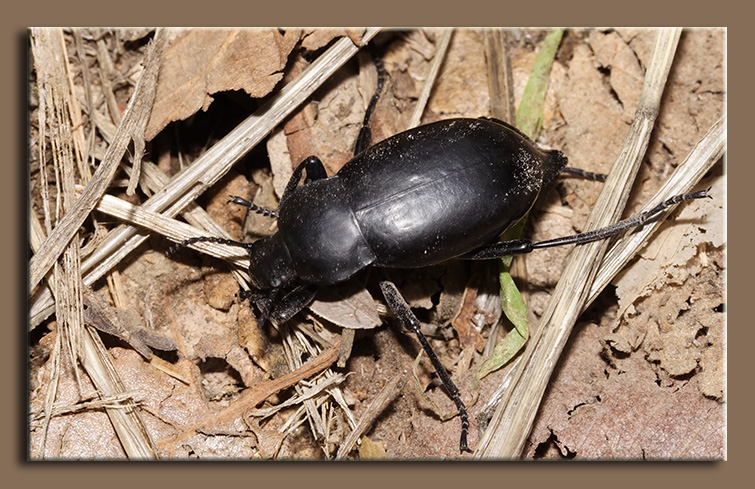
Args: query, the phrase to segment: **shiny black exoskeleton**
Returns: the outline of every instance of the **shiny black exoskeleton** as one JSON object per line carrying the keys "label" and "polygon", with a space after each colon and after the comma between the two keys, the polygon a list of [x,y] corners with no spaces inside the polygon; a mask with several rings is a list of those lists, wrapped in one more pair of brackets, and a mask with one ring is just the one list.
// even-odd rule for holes
{"label": "shiny black exoskeleton", "polygon": [[[308,182],[284,195],[278,210],[278,232],[252,245],[250,271],[257,289],[272,289],[299,282],[323,286],[342,282],[367,266],[413,268],[436,264],[468,253],[493,240],[528,212],[544,186],[557,176],[567,160],[559,151],[542,151],[515,129],[498,121],[483,119],[451,119],[415,128],[387,139],[358,154],[334,176]],[[319,165],[319,160],[309,160],[305,165]]]}
{"label": "shiny black exoskeleton", "polygon": [[[501,233],[519,221],[530,210],[542,190],[565,168],[567,160],[559,151],[544,151],[511,125],[492,119],[450,119],[414,128],[362,150],[335,175],[328,178],[319,158],[309,157],[297,167],[284,192],[277,212],[262,209],[238,197],[233,202],[278,219],[277,233],[250,244],[208,237],[191,238],[178,246],[207,241],[243,247],[249,251],[252,290],[246,294],[260,309],[260,325],[271,318],[279,324],[288,320],[313,300],[318,288],[343,282],[367,266],[409,268],[429,266],[455,258],[478,260],[528,252],[542,248],[595,241],[644,223],[675,203],[708,195],[705,191],[677,196],[642,214],[598,230],[536,243],[525,239],[499,243],[495,242]],[[419,323],[393,284],[385,281],[379,285],[392,312],[416,335],[458,409],[462,424],[460,450],[467,450],[468,421],[466,410],[456,387],[419,329]],[[366,122],[357,144],[365,145]],[[580,175],[597,178],[594,174],[571,170]],[[367,120],[376,100],[377,93],[368,110]]]}

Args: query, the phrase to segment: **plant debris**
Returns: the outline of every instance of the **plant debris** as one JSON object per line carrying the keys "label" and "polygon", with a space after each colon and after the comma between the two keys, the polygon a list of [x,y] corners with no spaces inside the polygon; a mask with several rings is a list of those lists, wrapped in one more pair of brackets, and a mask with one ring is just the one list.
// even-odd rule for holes
{"label": "plant debris", "polygon": [[[136,228],[141,244],[123,257],[116,246],[103,251],[100,245],[127,225],[99,211],[87,211],[70,233],[84,263],[102,254],[111,268],[83,292],[85,335],[101,337],[98,353],[118,392],[103,393],[79,345],[86,344],[50,306],[58,285],[43,277],[42,256],[34,255],[30,329],[29,458],[34,459],[309,459],[356,458],[421,459],[467,458],[458,452],[459,418],[441,421],[427,402],[444,414],[455,411],[425,356],[415,368],[423,392],[407,381],[421,348],[387,316],[376,282],[388,274],[413,308],[440,359],[447,366],[470,411],[470,445],[474,448],[487,421],[479,416],[512,367],[491,373],[476,385],[475,372],[509,326],[500,320],[495,263],[456,263],[419,270],[367,270],[343,285],[322,290],[312,306],[281,327],[259,328],[249,303],[239,298],[244,268],[186,249],[167,259],[168,240],[144,227]],[[341,40],[359,43],[368,29],[170,29],[160,31],[159,77],[147,88],[147,53],[156,36],[155,30],[41,29],[33,31],[29,129],[32,250],[66,247],[44,241],[71,218],[64,215],[61,165],[70,160],[76,185],[84,185],[107,164],[114,175],[94,183],[104,194],[139,207],[185,170]],[[539,411],[522,458],[726,459],[726,301],[725,172],[719,163],[701,185],[711,186],[711,199],[682,206],[577,323]],[[371,53],[380,54],[388,76],[371,124],[374,142],[406,129],[444,30],[381,31],[361,54],[346,63],[215,184],[193,183],[204,191],[179,217],[198,229],[209,216],[228,238],[247,241],[275,232],[275,221],[228,202],[234,195],[274,209],[295,166],[307,156],[318,155],[331,175],[350,159],[366,107],[377,83]],[[623,143],[638,101],[655,34],[651,29],[565,30],[546,94],[539,144],[564,151],[573,167],[606,174]],[[648,200],[724,111],[724,30],[696,29],[682,33],[653,136],[628,204],[627,216]],[[491,115],[483,30],[456,30],[421,122]],[[535,241],[580,232],[602,184],[566,176],[541,196],[524,230]],[[533,323],[542,313],[571,248],[549,248],[517,258],[524,270],[517,278]],[[507,32],[517,106],[545,31],[514,29]],[[126,433],[137,432],[149,448],[135,455],[113,411],[129,411]],[[140,92],[153,90],[154,102],[149,119],[130,120],[144,105],[128,105]],[[44,96],[52,66],[62,70],[55,90],[69,101],[60,107]],[[58,144],[62,120],[72,133],[73,150]],[[65,63],[51,62],[49,45],[56,42]]]}

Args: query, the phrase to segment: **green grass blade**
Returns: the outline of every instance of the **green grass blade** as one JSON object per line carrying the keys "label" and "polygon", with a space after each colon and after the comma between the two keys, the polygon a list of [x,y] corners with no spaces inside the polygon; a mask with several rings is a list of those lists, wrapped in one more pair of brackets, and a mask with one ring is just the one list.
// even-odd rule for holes
{"label": "green grass blade", "polygon": [[[528,314],[526,305],[509,271],[513,256],[501,257],[499,279],[502,310],[514,327],[496,346],[493,353],[483,364],[477,375],[478,380],[507,364],[518,353],[529,337]],[[537,56],[521,102],[517,112],[515,125],[532,139],[536,139],[542,126],[543,110],[551,69],[558,47],[563,36],[563,29],[556,29],[547,36]],[[527,216],[501,236],[501,241],[517,239],[522,235]]]}

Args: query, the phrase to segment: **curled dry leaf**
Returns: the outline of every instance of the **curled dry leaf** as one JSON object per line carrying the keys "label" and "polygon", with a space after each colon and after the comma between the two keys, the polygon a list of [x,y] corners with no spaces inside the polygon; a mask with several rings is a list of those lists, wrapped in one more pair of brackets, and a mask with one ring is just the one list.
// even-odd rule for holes
{"label": "curled dry leaf", "polygon": [[370,293],[357,280],[351,280],[336,286],[323,288],[319,291],[315,301],[310,306],[311,311],[330,322],[344,328],[355,329],[372,329],[380,326],[381,320],[377,313],[376,304]]}
{"label": "curled dry leaf", "polygon": [[171,122],[188,118],[199,110],[207,110],[213,99],[212,95],[220,91],[243,90],[252,97],[260,98],[270,93],[281,79],[289,54],[299,39],[299,30],[289,30],[282,34],[276,29],[236,29],[222,30],[198,29],[181,32],[163,53],[155,102],[145,134],[146,139],[150,140]]}

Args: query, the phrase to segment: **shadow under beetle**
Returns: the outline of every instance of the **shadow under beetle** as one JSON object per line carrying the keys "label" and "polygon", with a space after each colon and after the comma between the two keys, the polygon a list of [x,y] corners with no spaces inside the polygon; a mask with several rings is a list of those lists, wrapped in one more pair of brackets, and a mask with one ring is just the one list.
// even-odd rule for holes
{"label": "shadow under beetle", "polygon": [[[259,308],[259,327],[270,319],[281,325],[313,301],[319,287],[341,283],[368,266],[391,268],[419,268],[454,259],[480,260],[530,252],[537,249],[599,240],[642,224],[676,203],[707,196],[707,190],[675,196],[653,209],[598,230],[535,243],[525,239],[496,243],[498,237],[528,213],[541,192],[563,171],[599,179],[596,175],[565,167],[568,159],[558,150],[543,151],[516,128],[495,119],[451,119],[420,126],[398,134],[367,148],[370,133],[367,124],[382,87],[382,68],[378,62],[378,88],[369,105],[354,157],[337,174],[328,178],[320,159],[311,155],[296,168],[284,192],[276,212],[264,209],[236,196],[231,201],[277,219],[277,233],[250,244],[210,237],[186,239],[168,252],[173,254],[179,247],[202,241],[242,247],[249,251],[252,290],[242,294]],[[390,310],[408,329],[414,332],[458,409],[461,421],[460,451],[467,451],[468,416],[459,392],[419,328],[419,322],[392,282],[384,281],[379,284]]]}

